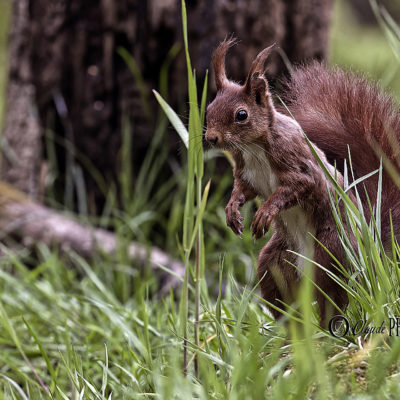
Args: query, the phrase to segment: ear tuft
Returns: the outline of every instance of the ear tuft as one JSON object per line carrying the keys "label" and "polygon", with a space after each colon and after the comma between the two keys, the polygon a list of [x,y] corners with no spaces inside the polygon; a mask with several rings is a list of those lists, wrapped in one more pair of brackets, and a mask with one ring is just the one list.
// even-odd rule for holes
{"label": "ear tuft", "polygon": [[215,82],[217,90],[219,90],[226,86],[228,82],[226,75],[225,64],[225,57],[227,52],[230,47],[236,44],[236,39],[232,36],[228,38],[225,38],[214,51],[212,57],[212,62],[215,75]]}

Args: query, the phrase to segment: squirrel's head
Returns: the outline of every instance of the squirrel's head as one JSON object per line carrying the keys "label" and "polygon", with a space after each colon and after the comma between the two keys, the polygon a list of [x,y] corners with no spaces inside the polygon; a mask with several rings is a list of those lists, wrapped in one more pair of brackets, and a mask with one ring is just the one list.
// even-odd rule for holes
{"label": "squirrel's head", "polygon": [[207,127],[205,138],[210,144],[224,148],[240,148],[240,145],[258,141],[261,137],[265,137],[273,123],[274,110],[270,93],[268,89],[268,83],[265,77],[266,61],[273,46],[268,47],[259,53],[252,64],[244,84],[240,85],[227,79],[225,68],[225,58],[228,48],[235,43],[233,39],[225,39],[216,49],[213,54],[212,60],[215,76],[215,82],[217,90],[216,98],[207,106]]}

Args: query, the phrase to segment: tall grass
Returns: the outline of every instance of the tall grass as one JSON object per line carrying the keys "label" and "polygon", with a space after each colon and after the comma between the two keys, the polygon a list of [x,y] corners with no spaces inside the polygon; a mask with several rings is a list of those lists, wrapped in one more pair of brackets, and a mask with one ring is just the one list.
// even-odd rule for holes
{"label": "tall grass", "polygon": [[[185,2],[182,0],[182,18],[185,54],[187,67],[189,102],[189,130],[186,129],[176,114],[165,102],[158,93],[154,92],[157,99],[184,142],[187,148],[188,158],[186,197],[184,212],[182,245],[185,255],[185,274],[181,297],[180,314],[181,333],[184,340],[184,370],[187,371],[188,363],[188,349],[187,345],[188,337],[187,327],[188,323],[188,312],[189,278],[191,269],[190,258],[193,246],[195,245],[195,269],[194,273],[195,295],[195,311],[194,344],[198,348],[200,344],[199,337],[201,283],[203,279],[205,258],[204,247],[204,239],[202,223],[205,207],[210,186],[210,181],[206,186],[203,193],[202,181],[204,173],[204,160],[202,142],[202,128],[204,124],[207,87],[207,75],[206,75],[199,108],[195,71],[192,70],[188,46],[186,9]],[[198,357],[194,361],[195,373],[198,377]]]}

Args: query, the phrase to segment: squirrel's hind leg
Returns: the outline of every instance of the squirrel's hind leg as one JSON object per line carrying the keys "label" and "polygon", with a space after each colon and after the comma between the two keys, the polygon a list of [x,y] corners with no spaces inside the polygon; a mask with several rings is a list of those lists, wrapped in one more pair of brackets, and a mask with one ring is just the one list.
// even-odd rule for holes
{"label": "squirrel's hind leg", "polygon": [[[295,299],[295,295],[297,284],[299,280],[299,276],[295,268],[287,262],[295,263],[296,259],[295,255],[287,251],[288,247],[286,240],[277,230],[261,251],[258,258],[258,278],[260,282],[262,297],[270,303],[282,309],[284,307],[282,302],[289,304]],[[282,313],[270,307],[271,312],[275,318],[279,318]]]}
{"label": "squirrel's hind leg", "polygon": [[[316,267],[315,272],[315,282],[321,290],[327,294],[343,312],[348,302],[347,292],[331,278],[323,269]],[[317,235],[317,240],[326,245],[329,243],[329,251],[345,266],[345,262],[341,245],[338,239],[336,230],[333,229],[321,235]],[[340,314],[339,310],[337,310],[325,296],[325,295],[316,288],[316,298],[320,311],[321,320],[320,325],[326,328],[329,321],[334,315]],[[338,269],[333,266],[333,260],[326,250],[322,247],[316,244],[314,258],[315,262],[330,270],[341,279],[343,276]]]}

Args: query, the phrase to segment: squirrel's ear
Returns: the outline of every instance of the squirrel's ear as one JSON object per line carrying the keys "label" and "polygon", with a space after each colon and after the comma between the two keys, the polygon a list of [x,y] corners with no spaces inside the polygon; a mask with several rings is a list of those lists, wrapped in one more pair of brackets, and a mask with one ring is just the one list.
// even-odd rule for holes
{"label": "squirrel's ear", "polygon": [[[248,75],[244,84],[244,86],[248,92],[250,91],[255,79],[262,79],[264,76],[266,68],[266,62],[270,53],[275,45],[273,44],[260,52],[255,59],[252,64],[249,71]],[[265,83],[268,87],[266,79],[264,78]]]}
{"label": "squirrel's ear", "polygon": [[265,77],[262,74],[261,76],[256,73],[250,78],[249,84],[245,88],[247,94],[254,98],[254,99],[258,105],[265,104],[265,100],[268,93],[268,83]]}
{"label": "squirrel's ear", "polygon": [[236,40],[232,37],[227,38],[222,42],[219,45],[214,51],[212,57],[212,62],[215,75],[215,82],[217,90],[221,89],[228,84],[228,80],[226,76],[225,65],[225,58],[227,51],[231,46],[235,44]]}

